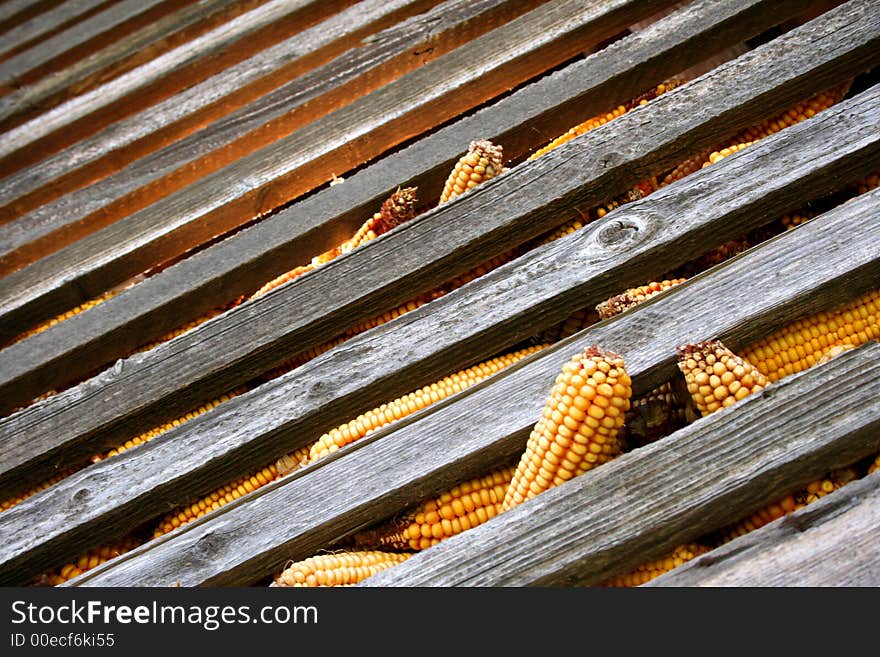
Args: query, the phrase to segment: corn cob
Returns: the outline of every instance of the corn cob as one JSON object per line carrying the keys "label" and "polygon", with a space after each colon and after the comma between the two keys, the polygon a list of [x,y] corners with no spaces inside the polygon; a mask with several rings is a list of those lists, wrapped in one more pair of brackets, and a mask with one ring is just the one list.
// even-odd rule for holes
{"label": "corn cob", "polygon": [[41,333],[57,324],[100,304],[117,295],[122,290],[117,290],[119,289],[106,292],[98,297],[87,301],[69,310],[41,323],[22,333],[13,339],[9,344],[14,344],[32,336]]}
{"label": "corn cob", "polygon": [[744,150],[753,144],[755,141],[746,141],[731,144],[719,150],[711,152],[707,160],[707,161],[702,164],[702,168],[705,168],[720,161],[725,158],[738,152]]}
{"label": "corn cob", "polygon": [[332,586],[352,586],[379,572],[406,560],[411,554],[375,551],[350,551],[319,555],[288,565],[274,580],[270,587],[309,587]]}
{"label": "corn cob", "polygon": [[863,194],[880,186],[880,172],[875,172],[870,175],[858,183],[856,187],[857,191],[857,194]]}
{"label": "corn cob", "polygon": [[494,358],[456,373],[376,408],[322,435],[311,448],[308,462],[313,463],[339,449],[366,436],[384,426],[409,415],[462,390],[466,389],[511,365],[526,356],[543,349],[546,345],[536,345]]}
{"label": "corn cob", "polygon": [[733,353],[718,340],[710,340],[701,343],[682,345],[678,347],[678,366],[685,378],[688,391],[698,411],[705,416],[723,407],[731,406],[745,397],[764,388],[769,383],[758,369],[749,362]]}
{"label": "corn cob", "polygon": [[634,587],[639,586],[685,563],[698,556],[709,552],[709,547],[693,543],[677,547],[672,553],[663,558],[657,559],[643,564],[631,572],[613,577],[603,582],[600,586],[611,587]]}
{"label": "corn cob", "polygon": [[694,419],[689,412],[687,404],[683,403],[671,384],[667,382],[648,393],[632,401],[630,410],[626,412],[624,425],[618,435],[623,451],[628,451],[655,441],[684,426]]}
{"label": "corn cob", "polygon": [[134,537],[129,537],[101,547],[81,555],[76,561],[64,565],[44,578],[47,584],[54,586],[58,586],[109,560],[121,555],[137,547],[143,543],[141,539]]}
{"label": "corn cob", "polygon": [[81,469],[80,467],[72,467],[59,472],[30,489],[5,500],[0,503],[0,512],[4,511],[22,502],[37,493],[50,487]]}
{"label": "corn cob", "polygon": [[352,540],[357,549],[370,549],[416,551],[426,549],[448,538],[487,521],[499,513],[505,493],[513,477],[514,469],[512,465],[497,470],[485,476],[473,479],[458,485],[434,499],[424,502],[400,516],[371,529],[357,533]]}
{"label": "corn cob", "polygon": [[381,206],[380,211],[376,213],[359,228],[355,235],[340,246],[340,253],[346,253],[411,219],[415,217],[415,206],[417,201],[416,188],[410,187],[396,190]]}
{"label": "corn cob", "polygon": [[809,212],[798,212],[784,215],[781,219],[781,223],[785,230],[790,230],[804,223],[813,217],[815,213]]}
{"label": "corn cob", "polygon": [[704,163],[709,161],[709,157],[712,151],[708,150],[703,150],[691,156],[677,165],[674,169],[664,176],[659,183],[659,187],[664,187],[676,181],[680,180],[702,168]]}
{"label": "corn cob", "polygon": [[623,312],[651,298],[657,294],[687,280],[683,277],[652,282],[637,287],[631,288],[600,303],[596,307],[599,319],[607,319]]}
{"label": "corn cob", "polygon": [[304,274],[314,269],[312,264],[298,266],[282,274],[266,283],[250,296],[249,299],[255,299],[284,284],[295,279]]}
{"label": "corn cob", "polygon": [[502,156],[502,147],[484,139],[471,141],[468,152],[458,160],[446,181],[439,202],[442,204],[501,173],[503,169]]}
{"label": "corn cob", "polygon": [[154,532],[153,537],[159,537],[169,532],[227,504],[275,480],[280,476],[276,464],[273,463],[216,490],[207,496],[177,511],[171,512],[162,519]]}
{"label": "corn cob", "polygon": [[625,413],[630,409],[631,383],[622,358],[613,352],[601,350],[595,344],[569,359],[557,377],[541,417],[533,429],[504,499],[503,510],[507,510],[544,491],[612,459],[622,451],[616,436],[623,423]]}
{"label": "corn cob", "polygon": [[719,534],[719,543],[724,543],[746,534],[784,516],[788,515],[814,502],[857,478],[857,473],[851,468],[843,468],[811,482],[805,488],[785,496],[773,503],[757,511],[748,517],[723,530]]}
{"label": "corn cob", "polygon": [[562,322],[541,332],[534,338],[537,343],[551,343],[556,342],[572,335],[597,322],[599,318],[595,310],[586,308],[576,311]]}
{"label": "corn cob", "polygon": [[615,108],[606,113],[595,116],[571,128],[567,131],[530,155],[528,160],[534,160],[561,145],[585,133],[609,122],[635,108],[645,104],[654,98],[682,83],[677,80],[670,80],[658,85],[653,89],[640,95],[626,103]]}
{"label": "corn cob", "polygon": [[141,444],[148,442],[170,430],[208,411],[242,393],[246,389],[240,388],[219,397],[204,404],[197,409],[171,421],[153,428],[138,435],[105,453],[93,456],[91,462],[96,463],[108,458],[118,455]]}
{"label": "corn cob", "polygon": [[872,339],[880,339],[880,289],[874,289],[862,294],[857,298],[830,311],[819,313],[784,326],[761,340],[741,350],[742,357],[752,362],[772,383],[787,375],[802,371],[814,365],[828,349],[836,345],[848,345],[858,346]]}
{"label": "corn cob", "polygon": [[279,476],[285,476],[307,465],[309,460],[309,453],[313,443],[301,447],[294,451],[279,458],[276,462],[275,466]]}

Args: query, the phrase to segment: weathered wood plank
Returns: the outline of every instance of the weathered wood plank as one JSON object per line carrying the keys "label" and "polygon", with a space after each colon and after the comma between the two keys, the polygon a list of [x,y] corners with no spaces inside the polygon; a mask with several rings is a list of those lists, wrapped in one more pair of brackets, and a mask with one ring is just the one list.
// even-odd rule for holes
{"label": "weathered wood plank", "polygon": [[741,587],[772,586],[820,587],[836,586],[880,587],[880,543],[876,540],[880,532],[880,472],[845,486],[803,509],[740,537],[650,582],[645,586],[688,586]]}
{"label": "weathered wood plank", "polygon": [[34,16],[49,9],[53,6],[61,3],[64,0],[8,0],[0,5],[0,31],[6,32],[16,25],[28,20]]}
{"label": "weathered wood plank", "polygon": [[264,0],[202,0],[198,3],[186,5],[173,14],[160,19],[127,36],[125,40],[116,42],[89,56],[77,61],[68,61],[63,69],[55,75],[48,76],[17,89],[0,101],[0,123],[6,131],[99,84],[104,83],[179,46],[192,40],[226,22],[230,21],[262,4]]}
{"label": "weathered wood plank", "polygon": [[[140,66],[133,70],[8,130],[0,146],[0,176],[5,176],[25,166],[29,166],[112,123],[140,110],[147,104],[153,104],[238,62],[352,4],[353,0],[270,0],[250,12]],[[0,116],[5,117],[9,109],[0,98]],[[6,129],[4,122],[0,122],[0,128]]]}
{"label": "weathered wood plank", "polygon": [[18,358],[30,362],[49,361],[65,351],[78,354],[55,372],[65,371],[73,378],[131,352],[138,346],[211,309],[255,289],[296,262],[304,262],[345,238],[399,185],[417,185],[422,198],[438,198],[444,180],[463,147],[473,139],[489,137],[503,144],[508,158],[516,160],[539,144],[589,116],[613,107],[697,61],[715,46],[722,48],[763,30],[770,18],[802,5],[762,0],[697,2],[636,36],[618,42],[523,89],[501,101],[424,138],[347,179],[344,190],[331,187],[297,203],[277,215],[182,262],[125,292],[126,304],[107,315],[107,306],[96,307],[74,331],[65,323],[47,332],[53,339],[31,344],[39,358],[35,361],[20,353]]}
{"label": "weathered wood plank", "polygon": [[[209,523],[187,529],[159,552],[151,570],[159,580],[178,568],[173,555],[185,560],[188,582],[230,583],[264,575],[286,559],[305,557],[361,526],[373,523],[519,453],[546,397],[548,384],[571,354],[595,342],[622,354],[633,378],[635,395],[646,392],[673,375],[676,344],[718,336],[735,348],[802,314],[826,309],[876,283],[880,263],[876,254],[878,190],[809,222],[629,312],[595,326],[508,369],[487,384],[469,389],[459,397],[462,403],[444,403],[338,452],[340,460],[317,465],[300,483],[283,484],[215,516]],[[398,320],[356,337],[288,374],[230,401],[151,442],[85,469],[0,515],[0,530],[12,538],[0,547],[0,581],[28,577],[109,537],[119,535],[196,495],[201,494],[314,439],[334,425],[412,388],[414,370],[429,381],[457,366],[457,359],[470,354],[472,338],[444,350],[442,334],[455,333],[487,309],[513,302],[540,278],[541,269],[497,271],[494,297],[470,294],[467,286]],[[587,244],[602,245],[612,251],[627,248],[614,213],[576,244],[586,253],[595,253]],[[327,372],[358,372],[358,377],[327,377]],[[765,276],[769,266],[778,268],[775,277]],[[1,461],[16,457],[4,451]],[[837,238],[846,228],[848,241]],[[504,338],[493,349],[506,347]],[[381,440],[392,430],[394,439]]]}
{"label": "weathered wood plank", "polygon": [[61,6],[40,14],[24,22],[0,35],[0,55],[14,51],[45,34],[107,3],[107,0],[69,0]]}
{"label": "weathered wood plank", "polygon": [[[598,584],[722,527],[830,469],[847,466],[877,450],[876,430],[880,427],[880,344],[873,342],[855,353],[783,380],[729,408],[702,419],[660,441],[624,455],[582,477],[578,477],[443,543],[363,583],[368,586],[565,586]],[[821,390],[822,404],[815,404]]]}
{"label": "weathered wood plank", "polygon": [[124,37],[129,33],[161,17],[183,3],[164,0],[120,0],[83,20],[79,21],[63,30],[0,62],[0,88],[14,88],[27,84],[53,70],[50,63],[55,62],[55,71],[62,56],[68,60],[86,56],[111,42]]}
{"label": "weathered wood plank", "polygon": [[[349,50],[331,62],[297,78],[194,133],[147,155],[104,179],[41,207],[0,229],[0,275],[6,274],[149,204],[263,146],[402,75],[539,4],[540,0],[512,2],[508,0],[451,0],[371,37],[365,45]],[[398,0],[394,2],[371,0],[361,3],[302,33],[292,44],[311,60],[320,46],[332,51],[388,23],[425,8],[426,1]],[[136,155],[138,149],[127,148],[107,154],[94,153],[103,167],[118,166]],[[21,198],[2,208],[15,212],[43,199],[42,193],[39,200]],[[76,169],[76,177],[92,178],[92,167]],[[206,96],[189,89],[187,95],[200,98],[201,107],[209,105]],[[156,139],[145,137],[146,149],[155,148]],[[52,195],[58,191],[56,181],[52,185]],[[114,137],[114,150],[121,146]],[[228,70],[221,77],[232,78]],[[179,116],[179,104],[172,111]],[[190,113],[186,123],[194,122]]]}
{"label": "weathered wood plank", "polygon": [[575,0],[554,0],[411,72],[406,75],[165,198],[0,281],[0,295],[11,302],[4,309],[0,332],[8,331],[11,322],[20,323],[23,314],[32,318],[72,297],[103,290],[286,203],[302,193],[329,181],[333,174],[361,164],[397,144],[475,106],[544,71],[625,26],[635,12],[669,0],[610,0],[586,6]]}
{"label": "weathered wood plank", "polygon": [[[506,176],[502,176],[474,194],[441,208],[430,215],[440,222],[458,226],[454,232],[439,227],[437,234],[451,233],[437,240],[431,233],[434,221],[421,220],[404,226],[387,240],[379,241],[390,250],[375,250],[379,243],[373,245],[375,260],[366,255],[336,261],[331,268],[322,268],[293,286],[292,290],[302,290],[301,284],[307,281],[334,286],[332,275],[340,275],[361,285],[372,278],[378,289],[367,284],[365,296],[355,295],[345,302],[345,311],[338,314],[349,324],[333,326],[332,314],[315,313],[311,330],[307,335],[284,333],[293,326],[279,325],[276,330],[285,334],[279,343],[277,333],[266,335],[266,348],[259,347],[252,330],[248,329],[247,338],[242,340],[249,355],[236,362],[249,364],[247,371],[230,371],[229,365],[238,358],[229,355],[225,363],[212,364],[210,380],[217,389],[199,390],[191,379],[183,388],[192,396],[182,398],[178,389],[174,395],[179,404],[206,400],[196,398],[198,394],[219,394],[240,384],[270,360],[283,358],[324,339],[328,330],[341,331],[344,327],[378,313],[386,307],[400,303],[505,249],[561,222],[573,206],[594,203],[613,195],[612,190],[623,189],[634,180],[619,179],[620,174],[636,177],[649,174],[643,166],[662,166],[655,158],[667,148],[667,158],[673,161],[684,157],[689,139],[707,128],[704,120],[717,129],[734,119],[729,114],[720,119],[697,109],[704,98],[722,99],[735,107],[734,95],[724,88],[725,83],[741,92],[740,78],[748,74],[749,60],[757,66],[770,65],[757,52],[758,58],[746,57],[695,83],[696,87],[682,87],[683,95],[675,91],[585,137],[599,140],[582,149],[573,148],[574,159],[556,160],[554,153],[522,167],[516,167]],[[51,368],[26,364],[22,356],[29,340],[5,350],[4,372],[9,372],[4,389],[7,404],[23,403],[29,399],[26,394],[51,381],[45,380],[76,366],[96,366],[100,364],[85,358],[82,351],[62,368],[56,360]],[[625,145],[635,149],[646,148],[646,153],[622,158],[621,166],[604,169],[601,164],[607,150],[617,148],[616,139],[625,142],[638,133],[644,133],[644,141]],[[39,362],[48,363],[52,342],[35,335],[33,345],[40,345]],[[478,225],[461,223],[455,207],[463,213],[480,212],[483,219]],[[246,304],[226,316],[233,325],[249,314],[250,305]],[[675,98],[689,98],[694,105],[690,115],[679,111]],[[197,330],[188,338],[205,346],[204,334]],[[353,286],[342,290],[336,289],[330,295],[348,295],[356,290]],[[103,305],[115,310],[126,304],[114,299]],[[822,84],[814,75],[799,79],[804,83]],[[126,339],[125,328],[115,332],[114,340]],[[393,297],[368,296],[382,293],[392,287]],[[226,359],[227,355],[220,356],[215,348],[209,359]],[[543,188],[540,196],[531,192],[534,183]],[[68,325],[68,330],[82,330],[83,323]],[[669,134],[678,121],[683,132]],[[322,291],[319,296],[322,308],[328,292]],[[648,132],[663,126],[660,137]],[[717,135],[704,133],[703,140],[716,139]],[[89,312],[73,320],[88,321]],[[498,239],[500,226],[505,233],[505,241]],[[308,296],[302,296],[294,303],[307,303]],[[307,326],[306,315],[300,313],[299,320]],[[165,400],[162,405],[169,414],[173,412]],[[27,378],[37,383],[28,391]],[[765,56],[767,60],[774,60],[771,49]],[[162,387],[168,386],[168,377],[162,377]],[[433,261],[427,270],[421,268],[422,262],[429,263]],[[287,314],[280,302],[277,312]],[[181,369],[176,363],[175,376],[179,377]],[[354,263],[351,270],[341,263]],[[424,255],[416,255],[418,249],[425,249]],[[86,329],[80,335],[94,335]],[[441,247],[446,256],[434,251]],[[705,81],[718,80],[716,86]],[[139,390],[146,393],[141,380]],[[507,200],[522,198],[522,203]],[[402,281],[391,283],[399,275]],[[690,138],[682,138],[690,130]],[[784,79],[776,75],[774,81]]]}

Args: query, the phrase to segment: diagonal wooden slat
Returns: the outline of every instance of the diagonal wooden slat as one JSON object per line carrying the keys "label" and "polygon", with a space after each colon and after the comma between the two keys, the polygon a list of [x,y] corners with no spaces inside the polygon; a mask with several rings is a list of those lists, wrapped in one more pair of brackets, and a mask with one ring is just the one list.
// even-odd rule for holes
{"label": "diagonal wooden slat", "polygon": [[[637,396],[657,386],[672,373],[676,344],[718,336],[735,348],[801,315],[829,308],[873,284],[880,266],[873,244],[880,228],[874,220],[880,191],[874,191],[761,246],[720,268],[680,285],[666,295],[541,352],[454,400],[339,452],[341,457],[252,498],[253,504],[233,507],[161,547],[155,559],[204,553],[181,545],[208,545],[213,558],[190,568],[190,576],[202,582],[226,583],[264,575],[285,559],[304,557],[362,525],[375,522],[519,452],[546,397],[547,384],[571,353],[597,342],[625,356]],[[432,378],[440,367],[450,367],[470,343],[466,339],[445,350],[425,337],[454,332],[474,315],[515,300],[519,292],[534,285],[531,268],[498,282],[493,299],[461,289],[454,311],[417,312],[362,335],[274,381],[234,399],[147,444],[79,472],[0,515],[0,531],[13,538],[0,549],[0,578],[26,577],[52,565],[65,552],[69,557],[105,538],[123,533],[193,496],[201,494],[314,439],[331,426],[394,396],[408,366]],[[626,247],[618,222],[621,214],[642,215],[636,208],[609,215],[584,241],[614,252]],[[326,372],[358,372],[359,376],[328,377]],[[574,240],[578,252],[591,253],[582,240]],[[853,244],[836,238],[845,227]],[[164,566],[153,571],[158,579],[168,576]],[[764,275],[769,266],[779,267],[774,278]],[[282,508],[287,522],[275,522]],[[211,536],[200,543],[201,531]],[[650,212],[650,197],[643,202]]]}

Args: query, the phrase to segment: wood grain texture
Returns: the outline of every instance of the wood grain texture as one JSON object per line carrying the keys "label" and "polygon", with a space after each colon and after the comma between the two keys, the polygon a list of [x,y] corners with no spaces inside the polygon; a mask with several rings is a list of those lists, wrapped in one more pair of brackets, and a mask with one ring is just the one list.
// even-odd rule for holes
{"label": "wood grain texture", "polygon": [[33,17],[0,35],[0,55],[12,52],[67,23],[93,11],[103,5],[107,4],[107,0],[69,0],[61,6]]}
{"label": "wood grain texture", "polygon": [[[413,315],[436,323],[406,340],[386,344],[387,353],[397,352],[403,343],[413,354],[427,348],[434,365],[427,371],[424,363],[393,360],[398,370],[393,389],[402,393],[428,382],[445,367],[455,369],[485,357],[631,285],[649,280],[767,220],[799,206],[813,194],[831,193],[844,180],[854,180],[878,165],[878,89],[872,89],[814,119],[795,127],[628,207],[589,230],[533,251],[509,266],[466,286],[470,296],[463,311],[458,296],[437,300]],[[115,368],[75,388],[0,421],[0,430],[6,437],[0,487],[40,480],[48,466],[82,457],[184,413],[275,366],[307,344],[320,342],[361,311],[366,318],[381,311],[375,300],[359,295],[355,283],[386,267],[402,267],[406,261],[399,255],[389,256],[370,247],[337,260],[273,294],[244,305],[157,349],[120,362]],[[30,340],[0,352],[3,372],[16,373]],[[431,246],[443,230],[419,222],[426,236],[404,241],[400,250],[414,256],[415,245]],[[480,207],[481,190],[467,196]],[[337,317],[330,315],[336,296],[340,303]],[[384,371],[374,361],[364,371]],[[511,302],[497,302],[517,288]],[[104,303],[121,307],[120,297]],[[51,343],[36,336],[32,345]],[[353,281],[341,290],[338,280]],[[410,378],[414,371],[427,381]],[[395,394],[384,386],[382,394]],[[76,328],[79,315],[70,320]]]}
{"label": "wood grain texture", "polygon": [[[40,340],[29,343],[34,351],[18,352],[17,363],[35,363],[56,359],[67,351],[66,367],[53,370],[73,378],[134,351],[136,347],[243,294],[248,294],[295,263],[304,261],[347,238],[398,185],[418,186],[421,199],[438,198],[444,181],[466,143],[487,136],[504,145],[506,155],[515,161],[539,144],[588,116],[609,109],[694,62],[712,49],[747,37],[791,4],[765,0],[713,2],[691,6],[645,30],[642,34],[622,40],[519,91],[501,101],[432,134],[346,179],[345,187],[331,187],[297,203],[266,220],[187,259],[124,293],[125,304],[97,307],[75,326],[63,322]],[[78,288],[68,289],[71,294],[80,295]]]}
{"label": "wood grain texture", "polygon": [[28,20],[34,16],[46,11],[55,5],[60,4],[64,0],[9,0],[0,5],[0,28],[4,33],[10,30],[11,28]]}
{"label": "wood grain texture", "polygon": [[[43,191],[0,207],[0,222],[6,208],[12,215],[38,204],[37,208],[0,229],[0,276],[13,271],[163,197],[280,138],[479,35],[531,8],[539,1],[484,0],[480,2],[451,0],[367,39],[366,44],[348,50],[330,62],[298,77],[189,135],[175,141],[168,136],[169,129],[180,136],[179,120],[168,126],[150,110],[153,132],[139,138],[136,147],[127,146],[127,139],[119,140],[121,131],[113,128],[112,153],[95,150],[95,144],[80,144],[94,161],[94,165],[77,168],[62,181],[52,181],[50,198],[63,191],[66,183],[93,179],[101,166],[109,172],[131,161],[119,171],[48,204],[38,205],[47,198]],[[383,1],[363,2],[300,34],[290,45],[302,53],[301,59],[320,64],[316,51],[323,49],[328,55],[386,25],[425,8],[428,2],[407,0]],[[228,70],[203,84],[210,95],[191,87],[181,95],[202,99],[198,107],[186,115],[177,96],[166,102],[172,116],[185,116],[185,123],[194,129],[206,121],[205,111],[217,104],[208,101],[219,93],[217,77],[228,79],[237,88],[243,81]],[[129,126],[138,134],[145,132],[143,116],[133,117]],[[236,102],[224,96],[223,111],[233,110]],[[252,65],[240,70],[253,77],[259,69]],[[34,179],[34,173],[28,170],[18,179]],[[44,178],[46,166],[39,164],[39,177]],[[293,61],[278,61],[290,70]],[[150,153],[137,160],[138,153]]]}
{"label": "wood grain texture", "polygon": [[[288,559],[304,558],[360,527],[376,522],[520,453],[545,400],[548,386],[570,355],[595,342],[624,356],[638,396],[673,375],[676,345],[718,336],[735,347],[804,314],[826,309],[875,283],[880,263],[873,248],[880,226],[874,223],[880,190],[816,219],[611,320],[598,324],[505,370],[495,378],[338,452],[339,458],[305,471],[300,479],[285,480],[249,496],[154,546],[146,564],[132,565],[136,581],[168,582],[172,571],[183,585],[239,583],[259,579]],[[200,495],[317,438],[325,430],[397,395],[399,386],[417,371],[430,380],[450,371],[468,342],[440,352],[432,341],[467,324],[473,316],[512,300],[535,281],[507,270],[501,297],[470,297],[467,286],[439,301],[359,336],[282,377],[226,403],[147,444],[83,470],[0,515],[0,529],[11,539],[0,547],[0,582],[29,576],[108,537],[119,535],[196,495]],[[328,377],[326,372],[359,372],[359,377]],[[835,239],[848,226],[853,244]],[[772,279],[764,274],[771,266],[780,269]],[[16,455],[2,452],[4,462]],[[592,239],[608,234],[598,229]],[[605,226],[614,233],[614,219]]]}
{"label": "wood grain texture", "polygon": [[693,587],[700,586],[723,587],[880,587],[880,545],[877,540],[880,530],[880,473],[875,473],[845,486],[814,503],[786,517],[753,531],[653,580],[645,585],[657,587]]}
{"label": "wood grain texture", "polygon": [[249,12],[102,85],[73,98],[8,131],[0,145],[0,175],[5,176],[25,166],[29,166],[112,123],[140,110],[146,104],[153,104],[234,64],[349,5],[354,0],[270,0]]}
{"label": "wood grain texture", "polygon": [[106,82],[184,43],[188,42],[226,22],[230,21],[262,4],[262,0],[202,0],[195,4],[189,4],[170,15],[159,19],[128,35],[126,39],[113,43],[86,57],[73,61],[66,61],[63,68],[52,75],[47,76],[16,89],[0,101],[0,125],[4,131],[11,129],[75,96]]}
{"label": "wood grain texture", "polygon": [[[830,363],[784,379],[730,407],[699,420],[664,439],[634,451],[533,498],[479,526],[453,537],[362,583],[367,586],[576,586],[600,583],[719,528],[830,469],[846,466],[877,450],[880,419],[880,344],[873,342],[841,359],[833,359]],[[815,404],[820,393],[823,404]]]}
{"label": "wood grain texture", "polygon": [[84,20],[79,20],[65,29],[0,62],[0,86],[21,86],[44,75],[50,68],[48,64],[64,55],[69,60],[86,56],[112,41],[124,37],[129,32],[173,10],[174,3],[163,0],[120,0]]}
{"label": "wood grain texture", "polygon": [[[588,207],[620,193],[636,181],[683,158],[702,143],[715,143],[720,131],[740,127],[764,116],[769,98],[758,106],[751,102],[736,103],[760,91],[738,83],[742,76],[766,66],[781,68],[796,78],[794,83],[784,75],[762,78],[776,88],[785,100],[774,98],[783,106],[810,93],[797,84],[823,86],[821,75],[801,75],[802,69],[790,69],[775,57],[787,48],[784,43],[778,45],[779,50],[756,51],[687,86],[677,90],[585,137],[580,143],[587,146],[561,151],[572,156],[551,154],[502,176],[457,205],[453,204],[425,214],[419,221],[403,227],[388,241],[381,242],[389,251],[372,251],[377,259],[369,264],[369,269],[357,265],[368,262],[355,254],[354,269],[332,269],[338,275],[360,281],[376,280],[378,272],[383,271],[380,287],[369,292],[377,295],[364,305],[365,297],[359,297],[356,308],[350,304],[343,315],[348,326],[398,304],[564,221],[579,207]],[[9,301],[0,322],[0,329],[10,337],[16,333],[16,319],[35,310],[34,306],[52,303],[52,297],[81,295],[86,278],[98,278],[119,262],[117,256],[126,250],[124,236],[115,245],[105,244],[108,260],[101,267],[93,260],[65,267],[64,279],[56,276],[55,283],[31,279],[26,273],[45,264],[51,257],[0,281],[0,290]],[[18,384],[4,387],[6,409],[26,402],[56,382],[59,374],[74,375],[67,369],[36,367],[40,371],[25,375],[33,381],[29,385],[16,373]],[[147,322],[119,324],[104,313],[120,312],[123,302],[111,305],[112,301],[101,305],[101,314],[85,313],[75,319],[99,318],[102,325],[113,327],[114,339],[108,343],[131,347],[146,340],[135,332]],[[169,330],[175,326],[174,317],[163,316],[152,302],[128,304],[128,308],[150,308],[150,321],[160,321],[157,330]],[[81,323],[66,327],[81,345],[83,335],[96,346],[100,341],[94,330]],[[84,358],[81,350],[76,358],[65,361],[73,367],[97,367],[106,362],[106,351],[101,360]],[[198,276],[205,260],[194,258],[191,263],[181,262],[186,282]],[[212,203],[218,213],[229,210],[223,203],[231,195],[228,189],[215,191]],[[858,48],[846,35],[848,30],[839,29],[833,36],[819,40],[827,46],[839,35],[849,47]],[[423,243],[418,226],[438,226],[436,236]],[[457,218],[477,211],[484,219],[479,224],[463,223]],[[150,281],[134,287],[144,292],[142,299],[152,299],[157,287],[145,287]],[[24,369],[33,367],[33,362],[16,358],[10,362],[17,363],[9,372],[22,372],[21,363],[28,363]],[[119,223],[82,241],[108,239],[107,232],[125,222]],[[195,219],[178,206],[177,222],[186,223]],[[217,387],[233,388],[241,380],[217,379]],[[382,293],[396,277],[402,280],[394,286],[392,298]],[[170,277],[157,277],[156,286],[176,285]],[[454,236],[445,236],[444,223],[457,227]],[[188,302],[198,304],[196,290],[192,284]],[[324,280],[325,273],[319,271],[304,280]],[[839,16],[824,25],[830,29],[838,29]],[[306,229],[304,238],[320,242],[320,238]],[[46,349],[47,343],[33,342],[34,350]],[[739,107],[751,108],[745,116],[735,113]],[[818,58],[810,57],[809,61],[821,68]],[[59,339],[61,332],[45,332]],[[139,250],[145,245],[131,244],[132,248]],[[341,331],[345,326],[335,325],[332,330]],[[224,277],[220,285],[232,284]],[[426,253],[416,256],[420,249],[427,249]],[[301,350],[310,346],[300,341]],[[76,276],[72,270],[79,270],[83,276]],[[344,199],[348,192],[337,191]],[[241,371],[237,376],[254,373]],[[218,284],[209,278],[208,285]],[[167,232],[159,238],[170,238]],[[785,62],[792,58],[785,53]],[[67,248],[57,256],[66,255]]]}

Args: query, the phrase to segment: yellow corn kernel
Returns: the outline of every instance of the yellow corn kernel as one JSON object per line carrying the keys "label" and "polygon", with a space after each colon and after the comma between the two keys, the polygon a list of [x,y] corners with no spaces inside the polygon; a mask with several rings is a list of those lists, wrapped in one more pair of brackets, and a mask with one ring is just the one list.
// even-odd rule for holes
{"label": "yellow corn kernel", "polygon": [[30,489],[5,500],[0,503],[0,512],[4,511],[22,502],[37,493],[50,487],[81,469],[80,467],[72,467],[59,472]]}
{"label": "yellow corn kernel", "polygon": [[187,506],[167,514],[160,522],[154,532],[153,537],[158,537],[167,533],[231,502],[275,480],[280,476],[275,463],[273,463],[214,491],[208,495]]}
{"label": "yellow corn kernel", "polygon": [[743,357],[753,364],[773,383],[787,375],[802,371],[814,365],[828,349],[836,345],[860,346],[869,340],[880,338],[880,288],[863,293],[855,299],[832,310],[818,313],[791,323],[775,331],[761,340],[740,350]]}
{"label": "yellow corn kernel", "polygon": [[406,550],[419,551],[435,545],[445,539],[485,522],[499,513],[505,493],[513,477],[514,469],[513,465],[493,471],[485,476],[473,479],[458,485],[434,499],[425,502],[397,517],[374,528],[359,532],[352,539],[355,547],[388,550]]}
{"label": "yellow corn kernel", "polygon": [[309,460],[309,455],[311,448],[311,444],[300,447],[293,452],[283,456],[277,460],[275,465],[279,476],[285,476],[307,465]]}
{"label": "yellow corn kernel", "polygon": [[672,183],[682,179],[702,168],[704,164],[709,161],[709,157],[713,151],[709,150],[704,150],[693,155],[680,163],[671,171],[662,178],[659,184],[660,187],[664,187]]}
{"label": "yellow corn kernel", "polygon": [[788,515],[820,499],[829,493],[856,479],[858,475],[852,468],[842,468],[810,483],[804,488],[786,496],[760,509],[744,519],[737,522],[719,532],[719,543],[724,543],[746,534],[784,516]]}
{"label": "yellow corn kernel", "polygon": [[598,304],[596,310],[600,319],[607,319],[623,312],[651,298],[659,293],[685,281],[685,277],[652,282],[629,289]]}
{"label": "yellow corn kernel", "polygon": [[617,435],[624,421],[625,413],[630,409],[631,381],[620,356],[610,351],[604,351],[594,344],[570,359],[557,377],[541,416],[532,431],[504,500],[503,509],[507,510],[543,492],[610,460],[622,452]]}
{"label": "yellow corn kernel", "polygon": [[781,219],[781,222],[785,230],[791,230],[811,219],[815,213],[806,211],[799,212],[784,215]]}
{"label": "yellow corn kernel", "polygon": [[52,586],[58,586],[74,578],[95,567],[127,552],[141,545],[144,541],[136,537],[127,537],[83,554],[78,557],[74,562],[68,563],[41,578],[45,582]]}
{"label": "yellow corn kernel", "polygon": [[354,442],[395,421],[418,411],[438,401],[470,387],[529,355],[542,349],[547,345],[536,345],[494,358],[463,370],[371,410],[346,423],[341,425],[322,435],[311,447],[308,463],[313,463],[350,443]]}
{"label": "yellow corn kernel", "polygon": [[405,561],[411,555],[406,553],[388,552],[366,550],[362,551],[347,551],[318,555],[287,565],[281,573],[277,575],[270,586],[277,587],[304,587],[349,586],[354,585],[381,571]]}
{"label": "yellow corn kernel", "polygon": [[295,279],[304,274],[314,269],[312,264],[298,266],[282,274],[266,283],[249,297],[249,299],[255,299],[284,284]]}
{"label": "yellow corn kernel", "polygon": [[446,181],[438,204],[442,204],[503,172],[503,151],[501,146],[497,145],[486,139],[471,141],[468,152],[458,160]]}
{"label": "yellow corn kernel", "polygon": [[115,296],[122,290],[117,289],[106,292],[98,297],[85,302],[48,320],[42,322],[14,338],[10,344],[14,344],[32,336],[43,332],[59,323],[98,305]]}
{"label": "yellow corn kernel", "polygon": [[371,240],[405,222],[414,218],[417,199],[415,187],[399,188],[382,204],[380,211],[376,213],[359,228],[355,235],[340,246],[340,252],[345,253]]}
{"label": "yellow corn kernel", "polygon": [[699,544],[692,543],[677,547],[673,552],[665,557],[648,562],[640,566],[631,572],[613,577],[604,582],[599,586],[612,587],[634,587],[642,585],[698,556],[708,552],[709,548]]}
{"label": "yellow corn kernel", "polygon": [[856,186],[857,194],[863,194],[880,186],[880,172],[875,172],[860,181]]}
{"label": "yellow corn kernel", "polygon": [[724,407],[732,405],[747,396],[764,388],[768,383],[767,378],[754,366],[728,349],[718,340],[711,340],[699,343],[678,346],[678,367],[684,376],[690,396],[701,415],[705,416]]}

